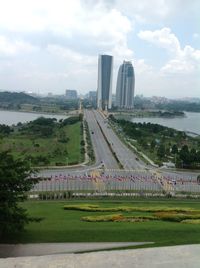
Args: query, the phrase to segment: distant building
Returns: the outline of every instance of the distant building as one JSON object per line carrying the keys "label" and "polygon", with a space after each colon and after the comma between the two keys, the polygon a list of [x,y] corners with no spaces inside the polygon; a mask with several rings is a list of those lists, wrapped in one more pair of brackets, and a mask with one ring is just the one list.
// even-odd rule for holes
{"label": "distant building", "polygon": [[97,99],[97,92],[95,91],[89,91],[88,98],[90,101],[95,102]]}
{"label": "distant building", "polygon": [[71,100],[75,100],[79,97],[77,97],[77,92],[78,91],[74,90],[67,89],[66,92],[65,97],[66,95],[66,99]]}
{"label": "distant building", "polygon": [[116,105],[119,109],[120,108],[130,109],[134,107],[134,96],[135,80],[134,69],[131,62],[127,61],[124,61],[122,65],[120,67],[118,73],[117,81],[116,94]]}
{"label": "distant building", "polygon": [[99,55],[98,64],[98,79],[97,98],[97,107],[100,109],[104,110],[111,109],[112,101],[112,83],[113,63],[113,56],[107,55]]}
{"label": "distant building", "polygon": [[116,95],[114,94],[112,94],[112,106],[116,107]]}
{"label": "distant building", "polygon": [[47,95],[47,97],[52,97],[53,95],[50,91]]}

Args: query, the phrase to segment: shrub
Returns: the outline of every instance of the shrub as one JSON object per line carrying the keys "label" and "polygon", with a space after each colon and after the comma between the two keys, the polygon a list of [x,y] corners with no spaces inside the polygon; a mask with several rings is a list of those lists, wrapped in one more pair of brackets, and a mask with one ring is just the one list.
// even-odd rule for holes
{"label": "shrub", "polygon": [[122,216],[124,215],[118,214],[114,214],[112,215],[108,215],[92,216],[88,216],[80,218],[84,221],[93,222],[103,222],[116,221],[124,217]]}
{"label": "shrub", "polygon": [[189,219],[181,221],[181,223],[192,224],[200,224],[200,219],[196,219],[190,220],[192,219]]}
{"label": "shrub", "polygon": [[81,220],[91,222],[111,222],[109,221],[116,222],[143,222],[151,220],[153,220],[158,219],[153,216],[124,216],[121,214],[114,214],[110,215],[106,215],[90,216],[82,217]]}
{"label": "shrub", "polygon": [[154,213],[154,217],[155,215],[158,219],[162,220],[167,221],[182,222],[183,220],[192,219],[200,219],[200,214],[193,214],[193,215],[185,213],[173,213],[161,212],[157,212],[159,213]]}
{"label": "shrub", "polygon": [[66,205],[65,204],[64,209],[85,211],[92,212],[115,212],[119,211],[124,212],[132,212],[136,211],[141,212],[167,212],[192,213],[200,213],[200,211],[199,210],[195,210],[188,208],[178,208],[160,207],[130,207],[126,206],[118,207],[105,207],[93,206],[89,206],[82,204],[84,205],[76,205],[72,206],[70,205]]}

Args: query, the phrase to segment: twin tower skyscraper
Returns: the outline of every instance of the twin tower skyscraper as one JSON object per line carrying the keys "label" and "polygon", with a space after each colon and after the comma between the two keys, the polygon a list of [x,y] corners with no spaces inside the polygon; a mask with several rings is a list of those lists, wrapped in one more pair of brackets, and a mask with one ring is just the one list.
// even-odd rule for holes
{"label": "twin tower skyscraper", "polygon": [[[112,105],[112,87],[113,65],[113,56],[107,55],[99,55],[98,64],[98,76],[97,99],[97,108],[104,110],[111,109]],[[134,96],[135,80],[134,69],[131,62],[125,60],[119,68],[117,80],[116,93],[116,106],[121,109],[132,109],[134,105]]]}

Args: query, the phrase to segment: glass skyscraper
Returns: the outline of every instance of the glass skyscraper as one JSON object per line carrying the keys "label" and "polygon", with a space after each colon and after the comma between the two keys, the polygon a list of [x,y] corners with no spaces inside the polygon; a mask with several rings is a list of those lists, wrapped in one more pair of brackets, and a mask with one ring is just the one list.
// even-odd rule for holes
{"label": "glass skyscraper", "polygon": [[132,109],[134,105],[134,96],[135,80],[134,69],[131,62],[127,61],[124,61],[122,65],[120,67],[118,73],[117,81],[116,96],[116,106],[119,108]]}
{"label": "glass skyscraper", "polygon": [[107,55],[99,55],[98,62],[98,79],[97,98],[97,107],[102,110],[111,109],[112,101],[112,84],[113,64],[113,56]]}

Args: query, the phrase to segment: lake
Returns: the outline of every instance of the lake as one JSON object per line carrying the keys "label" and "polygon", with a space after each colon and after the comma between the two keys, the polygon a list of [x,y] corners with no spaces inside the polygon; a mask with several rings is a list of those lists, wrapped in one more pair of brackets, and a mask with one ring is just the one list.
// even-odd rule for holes
{"label": "lake", "polygon": [[31,121],[36,119],[41,116],[47,118],[55,118],[58,120],[66,118],[70,117],[69,116],[61,115],[50,114],[34,113],[23,112],[9,111],[0,110],[0,124],[5,124],[10,126],[14,124],[16,124],[20,122],[23,123]]}
{"label": "lake", "polygon": [[186,117],[165,118],[152,117],[150,118],[138,118],[132,117],[130,121],[137,123],[139,122],[143,123],[143,122],[147,123],[149,122],[154,124],[158,124],[172,128],[182,131],[191,132],[196,133],[200,135],[200,113],[185,112]]}

